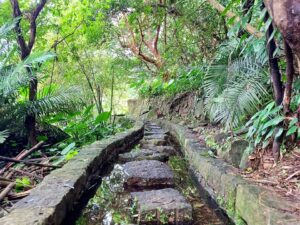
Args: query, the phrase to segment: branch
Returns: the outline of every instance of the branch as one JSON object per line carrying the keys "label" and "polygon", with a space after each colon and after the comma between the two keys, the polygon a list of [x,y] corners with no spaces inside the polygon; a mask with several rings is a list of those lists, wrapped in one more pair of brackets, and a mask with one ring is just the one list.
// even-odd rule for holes
{"label": "branch", "polygon": [[22,30],[20,25],[22,14],[21,10],[20,9],[18,0],[10,0],[11,5],[12,7],[13,13],[13,17],[16,19],[18,19],[18,21],[15,26],[15,30],[17,35],[17,41],[21,51],[21,58],[24,59],[28,56],[29,52],[29,50],[24,37],[22,33]]}
{"label": "branch", "polygon": [[0,194],[0,203],[7,195],[14,187],[16,183],[14,182],[11,183],[3,190],[2,191]]}
{"label": "branch", "polygon": [[61,168],[61,166],[57,166],[48,164],[44,164],[40,163],[31,162],[24,160],[19,160],[7,157],[1,156],[0,157],[0,161],[11,162],[18,163],[22,163],[28,165],[32,165],[42,167],[58,168]]}
{"label": "branch", "polygon": [[42,10],[47,2],[47,0],[41,0],[39,4],[36,6],[35,10],[31,13],[30,24],[30,37],[29,41],[28,46],[29,51],[31,51],[35,42],[36,36],[36,20]]}
{"label": "branch", "polygon": [[158,25],[156,35],[154,41],[154,49],[156,53],[157,55],[158,53],[158,43],[161,27],[161,25]]}
{"label": "branch", "polygon": [[[39,147],[41,147],[44,142],[42,141],[40,142],[36,145],[32,147],[32,148],[28,150],[24,150],[18,154],[15,158],[15,159],[20,160],[28,156],[33,152],[39,149]],[[13,165],[13,163],[8,163],[7,165],[0,170],[0,174],[4,173],[5,171]]]}
{"label": "branch", "polygon": [[52,46],[51,45],[50,49],[56,49],[57,46],[69,37],[75,34],[75,33],[81,25],[82,25],[83,21],[78,25],[76,26],[72,32],[63,37],[59,40],[56,40]]}
{"label": "branch", "polygon": [[[245,25],[245,29],[251,34],[257,37],[257,38],[261,38],[265,35],[263,33],[259,31],[254,27],[248,23]],[[215,0],[207,0],[207,1],[210,5],[221,13],[223,13],[225,9],[225,7],[223,6]],[[237,15],[230,11],[229,10],[226,14],[226,16],[229,18],[231,18],[235,17],[235,22],[240,22],[241,20],[241,18],[237,16]]]}

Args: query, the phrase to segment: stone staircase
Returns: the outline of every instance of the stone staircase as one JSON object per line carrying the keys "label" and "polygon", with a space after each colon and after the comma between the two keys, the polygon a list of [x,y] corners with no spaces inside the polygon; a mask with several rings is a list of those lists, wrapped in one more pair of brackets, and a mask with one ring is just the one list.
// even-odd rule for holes
{"label": "stone staircase", "polygon": [[155,124],[149,122],[145,124],[144,138],[140,143],[141,149],[137,150],[132,150],[131,152],[119,155],[119,161],[123,163],[122,165],[125,176],[124,183],[124,187],[128,190],[140,190],[137,192],[130,192],[132,203],[137,205],[138,223],[141,224],[174,224],[178,225],[183,224],[190,224],[192,220],[192,207],[182,194],[175,189],[174,175],[172,171],[166,163],[169,157],[176,154],[174,147],[170,146],[168,132]]}

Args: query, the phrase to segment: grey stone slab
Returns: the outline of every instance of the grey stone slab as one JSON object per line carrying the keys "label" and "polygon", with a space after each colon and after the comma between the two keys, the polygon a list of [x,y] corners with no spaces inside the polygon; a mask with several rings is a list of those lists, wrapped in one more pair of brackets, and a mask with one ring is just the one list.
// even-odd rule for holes
{"label": "grey stone slab", "polygon": [[156,160],[164,162],[168,160],[168,154],[160,151],[158,151],[147,149],[141,149],[141,150],[129,152],[129,153],[120,154],[119,157],[119,162],[124,163],[133,161],[148,160]]}
{"label": "grey stone slab", "polygon": [[162,145],[166,145],[167,143],[165,139],[149,139],[147,140],[143,139],[140,143],[140,144],[142,147],[148,145],[158,145],[156,146]]}
{"label": "grey stone slab", "polygon": [[153,160],[143,160],[141,161],[136,161],[127,163],[122,166],[125,174],[125,186],[132,187],[155,187],[153,186],[165,187],[174,186],[174,175],[168,165],[159,161]]}
{"label": "grey stone slab", "polygon": [[164,134],[156,134],[158,133],[155,134],[144,136],[144,140],[159,139],[167,140],[167,138],[168,136]]}
{"label": "grey stone slab", "polygon": [[192,220],[192,207],[182,195],[179,191],[171,188],[167,188],[165,189],[156,190],[141,192],[132,192],[131,195],[132,199],[136,202],[138,206],[139,222],[143,224],[149,222],[164,222],[170,224],[189,224]]}
{"label": "grey stone slab", "polygon": [[31,190],[30,195],[21,200],[15,205],[10,213],[0,219],[0,225],[56,225],[61,224],[68,214],[74,207],[85,192],[89,189],[96,173],[100,173],[100,169],[106,166],[109,158],[121,152],[126,148],[132,147],[132,144],[137,142],[142,138],[144,125],[140,122],[137,122],[133,129],[118,134],[113,137],[97,142],[83,148],[79,154],[69,161],[61,168],[53,171],[35,188]]}
{"label": "grey stone slab", "polygon": [[[185,127],[174,124],[170,122],[161,120],[158,123],[170,131],[170,133],[175,136],[180,143],[182,152],[189,163],[191,169],[196,176],[197,181],[211,196],[219,204],[220,208],[225,210],[230,218],[237,223],[244,221],[249,225],[300,225],[300,219],[299,214],[300,204],[299,200],[295,199],[293,201],[278,195],[274,190],[267,189],[244,179],[241,177],[238,170],[221,159],[210,158],[202,155],[203,151],[200,146],[193,143],[196,139],[191,136]],[[240,143],[237,144],[239,148]]]}

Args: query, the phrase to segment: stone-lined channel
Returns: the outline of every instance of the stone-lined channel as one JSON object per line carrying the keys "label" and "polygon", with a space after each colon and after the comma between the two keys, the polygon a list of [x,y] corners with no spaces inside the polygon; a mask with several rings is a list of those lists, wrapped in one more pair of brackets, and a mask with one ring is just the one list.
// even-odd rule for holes
{"label": "stone-lined channel", "polygon": [[89,201],[82,211],[81,216],[76,220],[76,225],[87,225],[146,224],[177,224],[214,225],[225,224],[207,204],[203,202],[195,185],[191,178],[185,161],[179,153],[177,145],[172,142],[168,132],[155,124],[148,122],[145,126],[144,137],[137,146],[127,153],[120,154],[117,162],[102,179],[101,184],[96,193]]}

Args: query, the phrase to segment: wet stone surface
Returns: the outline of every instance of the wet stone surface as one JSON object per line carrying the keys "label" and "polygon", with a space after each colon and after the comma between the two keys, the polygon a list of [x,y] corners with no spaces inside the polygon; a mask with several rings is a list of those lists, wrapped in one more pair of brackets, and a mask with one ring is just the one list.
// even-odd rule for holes
{"label": "wet stone surface", "polygon": [[182,196],[180,192],[176,190],[171,188],[156,190],[140,192],[132,192],[131,196],[134,202],[135,200],[137,205],[139,215],[138,218],[138,222],[144,224],[159,221],[163,223],[174,224],[189,224],[192,220],[192,207],[190,203]]}
{"label": "wet stone surface", "polygon": [[158,138],[156,139],[149,139],[145,140],[145,139],[140,142],[141,146],[145,148],[145,146],[150,145],[148,144],[153,145],[166,145],[167,143],[165,139],[162,139]]}
{"label": "wet stone surface", "polygon": [[125,174],[125,183],[124,181],[125,186],[134,187],[151,187],[156,186],[163,187],[174,186],[174,177],[173,173],[169,167],[165,163],[155,160],[143,160],[141,161],[137,161],[129,162],[123,165],[123,169]]}
{"label": "wet stone surface", "polygon": [[142,149],[138,151],[133,151],[128,153],[120,154],[119,157],[119,162],[124,163],[132,161],[149,160],[156,160],[164,162],[168,160],[169,155],[166,153],[160,151],[147,149]]}
{"label": "wet stone surface", "polygon": [[120,154],[118,160],[120,164],[116,164],[108,176],[104,177],[101,185],[96,194],[89,202],[81,217],[77,220],[76,225],[128,225],[139,224],[143,225],[166,224],[175,224],[213,225],[222,224],[213,211],[206,205],[202,203],[199,195],[195,195],[197,191],[188,173],[188,168],[181,157],[177,156],[177,152],[170,142],[167,132],[156,125],[148,122],[145,127],[144,138],[137,146],[128,153]]}
{"label": "wet stone surface", "polygon": [[144,136],[144,140],[158,139],[167,140],[167,135],[163,134],[152,134],[150,135]]}

